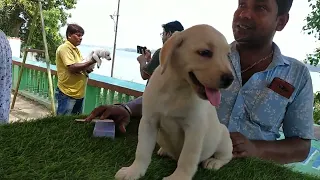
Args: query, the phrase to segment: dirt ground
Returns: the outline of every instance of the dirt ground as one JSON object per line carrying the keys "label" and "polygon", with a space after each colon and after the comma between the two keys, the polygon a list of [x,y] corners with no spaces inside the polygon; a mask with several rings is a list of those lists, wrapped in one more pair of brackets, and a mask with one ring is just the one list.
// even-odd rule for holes
{"label": "dirt ground", "polygon": [[[27,120],[40,118],[46,116],[50,114],[50,111],[44,106],[34,101],[28,99],[20,95],[19,94],[16,98],[14,109],[10,110],[9,121],[9,122],[13,122],[19,120]],[[13,93],[11,96],[11,103],[13,98]]]}

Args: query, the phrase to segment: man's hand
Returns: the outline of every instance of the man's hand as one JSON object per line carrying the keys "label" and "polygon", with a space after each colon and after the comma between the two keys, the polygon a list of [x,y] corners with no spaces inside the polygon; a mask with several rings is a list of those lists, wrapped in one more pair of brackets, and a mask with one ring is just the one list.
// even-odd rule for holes
{"label": "man's hand", "polygon": [[92,70],[95,68],[92,68],[89,66],[86,71],[88,74],[94,71]]}
{"label": "man's hand", "polygon": [[137,57],[137,61],[138,61],[140,65],[145,65],[148,61],[143,54]]}
{"label": "man's hand", "polygon": [[119,105],[101,105],[93,110],[90,114],[85,120],[88,121],[90,121],[95,118],[100,118],[101,120],[106,119],[112,119],[119,128],[120,131],[124,133],[126,132],[126,127],[129,123],[130,115],[128,111],[123,107]]}
{"label": "man's hand", "polygon": [[259,152],[255,144],[245,137],[245,136],[238,132],[231,132],[230,135],[232,141],[233,147],[233,156],[234,158],[245,157],[259,157]]}
{"label": "man's hand", "polygon": [[230,135],[233,145],[233,158],[244,157],[256,157],[261,159],[270,160],[283,164],[298,162],[300,162],[306,159],[310,150],[311,140],[307,140],[296,137],[288,138],[280,140],[269,141],[259,140],[248,140],[245,136],[238,132],[231,132]]}
{"label": "man's hand", "polygon": [[146,51],[144,55],[148,63],[149,61],[150,63],[151,58],[152,59],[151,55],[151,51],[148,49],[146,49]]}
{"label": "man's hand", "polygon": [[140,57],[139,55],[137,59],[141,66],[141,63],[143,65],[147,63],[145,62],[149,62],[151,59],[151,51],[147,49],[144,54],[144,51],[142,55],[141,53]]}

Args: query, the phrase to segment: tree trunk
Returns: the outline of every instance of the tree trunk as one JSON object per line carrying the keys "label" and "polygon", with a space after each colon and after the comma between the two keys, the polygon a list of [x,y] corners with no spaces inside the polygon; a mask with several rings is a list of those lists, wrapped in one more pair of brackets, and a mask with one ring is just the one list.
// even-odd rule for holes
{"label": "tree trunk", "polygon": [[19,17],[14,23],[10,23],[12,24],[11,28],[12,26],[10,33],[13,37],[19,37],[20,29],[23,23],[25,23],[25,21],[21,18]]}

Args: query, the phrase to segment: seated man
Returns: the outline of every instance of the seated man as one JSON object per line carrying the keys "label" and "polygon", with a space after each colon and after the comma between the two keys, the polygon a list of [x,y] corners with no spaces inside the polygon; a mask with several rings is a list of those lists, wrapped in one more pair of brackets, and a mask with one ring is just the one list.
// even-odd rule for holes
{"label": "seated man", "polygon": [[[313,120],[313,89],[310,74],[307,68],[304,64],[293,58],[282,55],[280,49],[273,41],[274,34],[284,28],[289,19],[289,11],[292,5],[292,0],[266,0],[262,1],[252,0],[240,0],[234,15],[232,26],[235,40],[231,45],[231,49],[230,60],[235,71],[235,79],[230,88],[221,91],[222,97],[222,101],[217,111],[220,122],[227,126],[229,130],[233,144],[233,151],[234,157],[257,157],[263,159],[271,160],[281,163],[289,163],[303,161],[307,157],[310,150],[311,141],[314,137]],[[114,121],[118,124],[121,131],[125,132],[125,127],[129,122],[130,117],[140,117],[142,108],[141,97],[126,104],[118,105],[107,105],[97,107],[87,118],[88,121],[96,117],[103,119],[112,117]],[[286,138],[282,140],[276,140],[279,136],[279,128],[282,126]]]}
{"label": "seated man", "polygon": [[[160,52],[161,48],[157,49],[159,50],[156,50],[151,59],[151,54],[149,50],[146,51],[146,54],[144,54],[140,55],[137,59],[140,65],[140,69],[141,77],[145,80],[149,79],[153,72],[158,66],[159,64]],[[184,28],[179,21],[173,21],[162,25],[163,31],[161,34],[162,38],[162,42],[165,43],[171,36],[175,31],[182,31],[185,29]]]}
{"label": "seated man", "polygon": [[12,53],[10,45],[8,40],[6,36],[3,31],[0,30],[0,124],[9,122],[10,103],[11,97],[12,76]]}

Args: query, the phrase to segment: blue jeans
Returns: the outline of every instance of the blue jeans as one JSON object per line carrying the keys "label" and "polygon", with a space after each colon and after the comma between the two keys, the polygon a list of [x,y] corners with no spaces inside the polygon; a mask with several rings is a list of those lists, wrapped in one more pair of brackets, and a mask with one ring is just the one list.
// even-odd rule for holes
{"label": "blue jeans", "polygon": [[58,103],[57,110],[57,115],[77,115],[82,113],[83,107],[83,98],[79,99],[75,99],[66,95],[62,92],[61,92],[59,88],[57,88],[55,93],[55,97]]}

